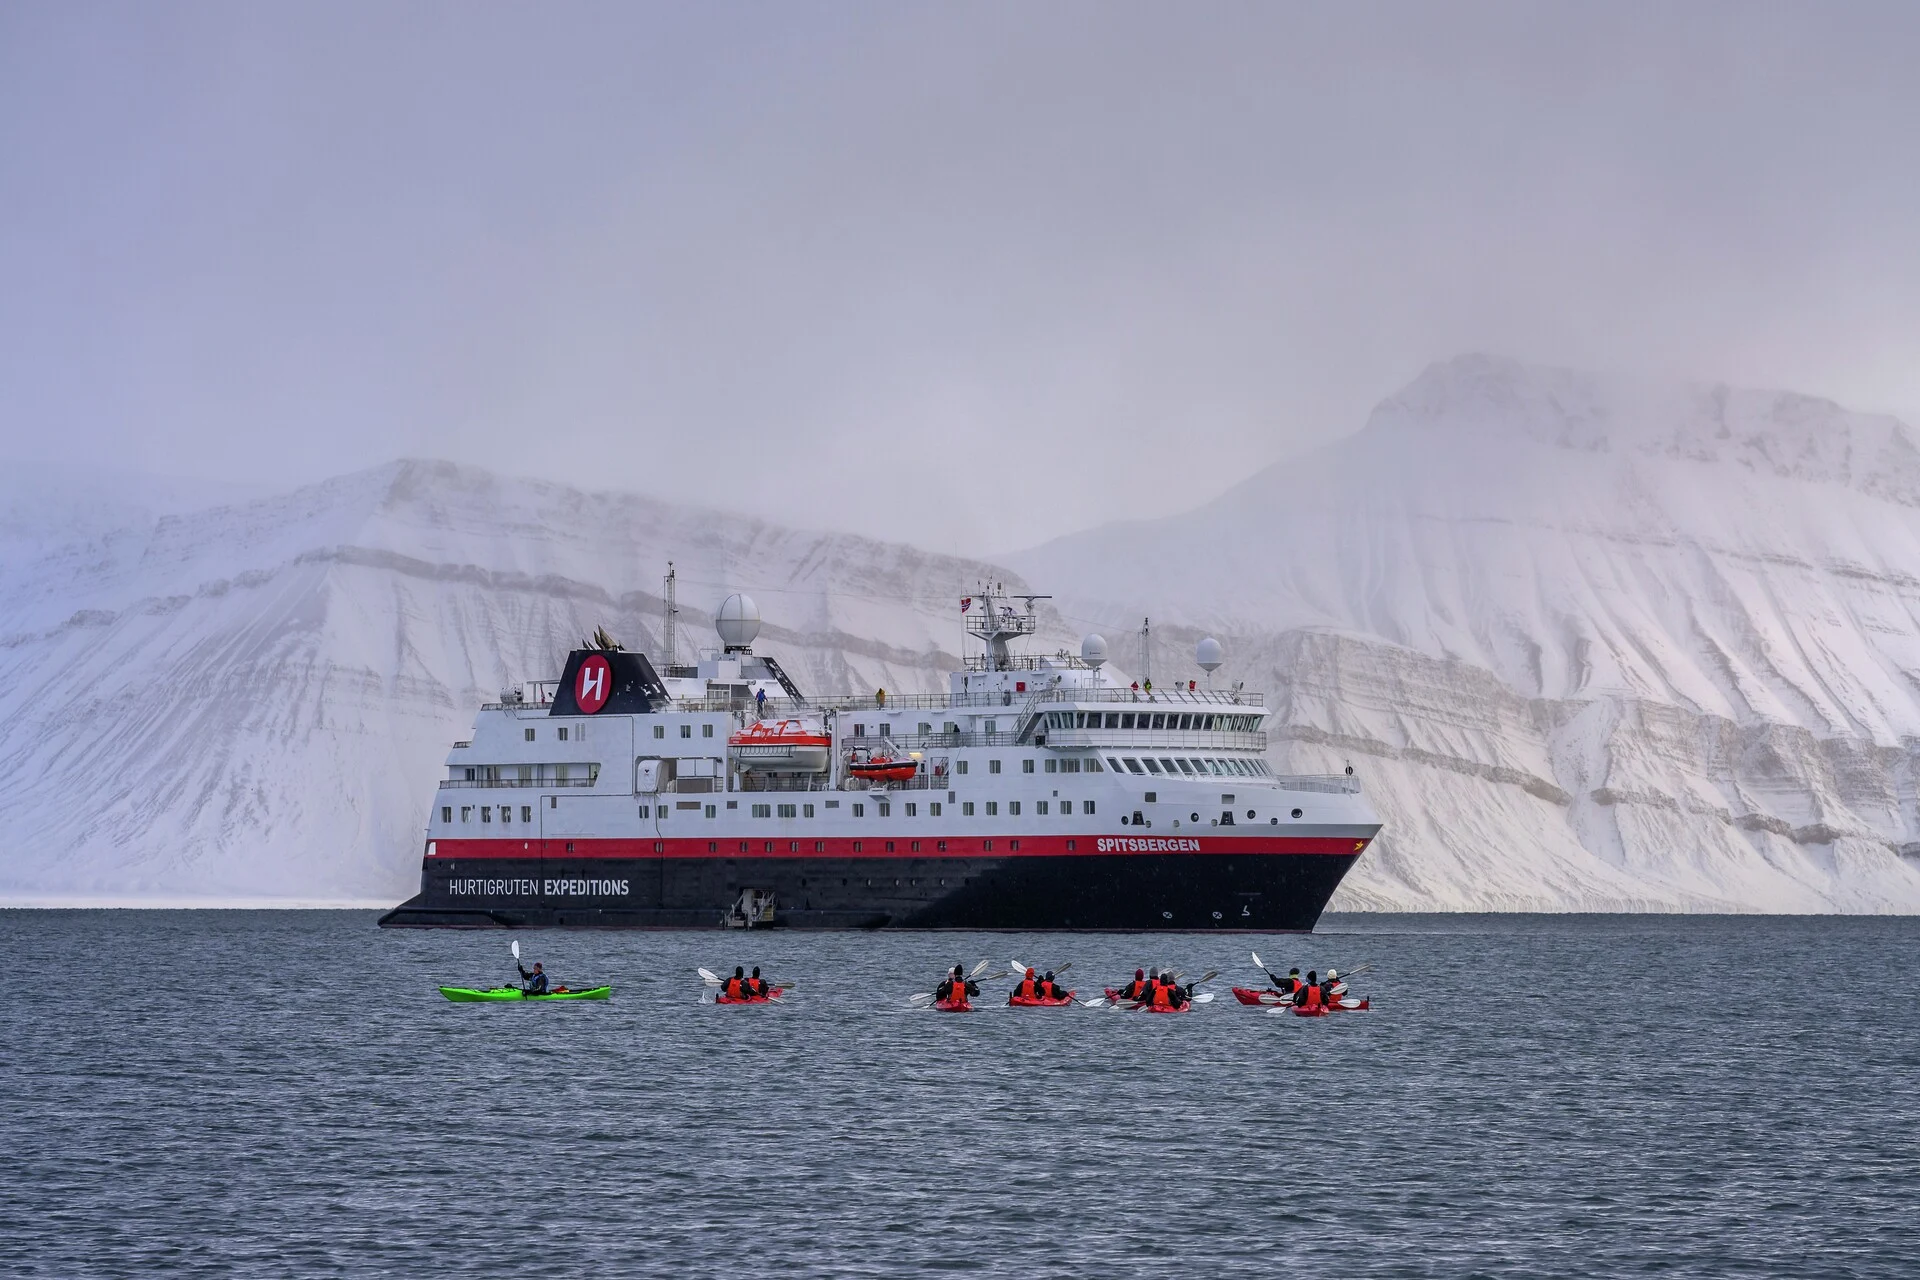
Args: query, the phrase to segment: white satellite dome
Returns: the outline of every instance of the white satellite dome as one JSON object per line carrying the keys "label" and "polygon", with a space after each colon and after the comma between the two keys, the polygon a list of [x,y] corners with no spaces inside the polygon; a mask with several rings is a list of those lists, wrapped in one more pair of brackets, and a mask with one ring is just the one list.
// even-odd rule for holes
{"label": "white satellite dome", "polygon": [[1088,667],[1097,669],[1106,662],[1108,655],[1107,641],[1098,633],[1089,633],[1083,639],[1081,647],[1081,657]]}
{"label": "white satellite dome", "polygon": [[734,593],[724,600],[715,615],[715,626],[724,648],[730,650],[749,648],[761,629],[761,615],[753,599],[743,593]]}
{"label": "white satellite dome", "polygon": [[1196,664],[1210,674],[1223,664],[1224,658],[1223,648],[1215,638],[1208,636],[1201,640],[1196,647]]}

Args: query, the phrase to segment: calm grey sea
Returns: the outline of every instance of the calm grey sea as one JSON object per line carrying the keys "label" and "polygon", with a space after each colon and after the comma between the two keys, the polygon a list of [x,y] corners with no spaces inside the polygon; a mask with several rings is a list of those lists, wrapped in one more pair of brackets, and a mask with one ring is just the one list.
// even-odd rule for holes
{"label": "calm grey sea", "polygon": [[[517,933],[562,981],[615,984],[607,1005],[448,1005],[433,988],[510,978],[507,934],[380,932],[363,912],[0,912],[11,992],[0,1008],[0,1271],[13,1275],[615,1275],[1420,1276],[1511,1275],[1914,1276],[1920,1265],[1920,1017],[1913,992],[1920,920],[1670,917],[1343,917],[1309,937]],[[967,1017],[907,1011],[943,967],[991,956],[1073,967],[1083,989],[1153,962],[1249,981],[1248,947],[1276,966],[1375,966],[1359,984],[1374,1012],[1309,1021],[1218,1003],[1182,1017],[992,1008]],[[702,1005],[694,968],[758,963],[801,984],[786,1007],[731,1009]]]}

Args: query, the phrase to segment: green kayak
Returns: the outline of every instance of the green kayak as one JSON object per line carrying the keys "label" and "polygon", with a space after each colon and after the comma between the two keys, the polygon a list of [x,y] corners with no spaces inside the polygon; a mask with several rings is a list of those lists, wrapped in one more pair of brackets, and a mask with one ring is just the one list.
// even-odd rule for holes
{"label": "green kayak", "polygon": [[444,986],[437,989],[447,1000],[457,1002],[602,1000],[610,999],[611,987],[605,985],[578,991],[556,990],[542,995],[529,995],[516,987],[497,987],[485,990]]}

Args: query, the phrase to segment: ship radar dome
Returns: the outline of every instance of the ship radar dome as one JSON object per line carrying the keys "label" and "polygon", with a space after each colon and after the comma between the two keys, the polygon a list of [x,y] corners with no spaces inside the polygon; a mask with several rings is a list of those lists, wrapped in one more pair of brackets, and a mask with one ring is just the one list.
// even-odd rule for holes
{"label": "ship radar dome", "polygon": [[1224,659],[1223,648],[1215,638],[1209,636],[1200,640],[1196,648],[1196,664],[1210,674],[1223,664]]}
{"label": "ship radar dome", "polygon": [[761,630],[761,615],[753,599],[743,593],[733,593],[723,601],[715,616],[715,627],[724,648],[730,651],[748,649]]}
{"label": "ship radar dome", "polygon": [[1090,633],[1084,637],[1081,647],[1081,657],[1088,667],[1097,669],[1107,660],[1108,654],[1107,641],[1097,633]]}

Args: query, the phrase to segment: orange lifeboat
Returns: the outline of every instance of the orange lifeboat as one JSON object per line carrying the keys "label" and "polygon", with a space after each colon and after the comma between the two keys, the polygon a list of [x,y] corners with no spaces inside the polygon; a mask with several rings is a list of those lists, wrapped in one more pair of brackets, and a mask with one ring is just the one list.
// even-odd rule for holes
{"label": "orange lifeboat", "polygon": [[918,770],[918,762],[910,758],[896,758],[876,755],[850,761],[848,765],[848,772],[852,777],[868,781],[895,782],[906,781],[914,777]]}
{"label": "orange lifeboat", "polygon": [[822,727],[799,720],[758,721],[731,735],[728,740],[729,749],[736,761],[745,769],[766,772],[822,772],[827,766],[832,739]]}

